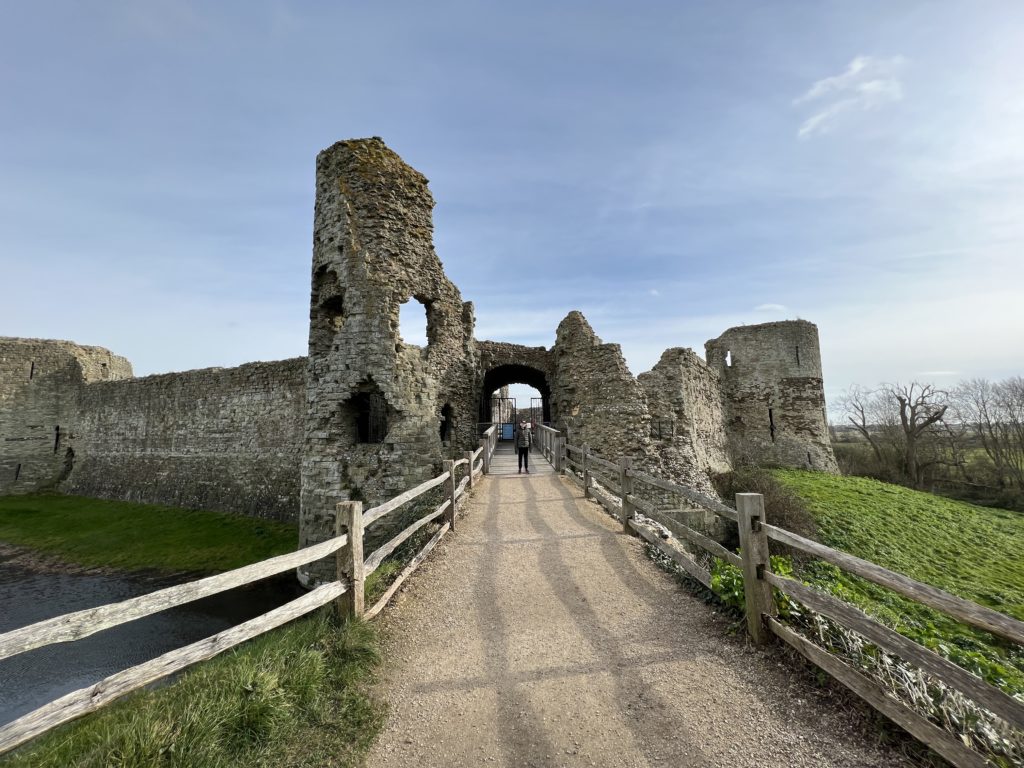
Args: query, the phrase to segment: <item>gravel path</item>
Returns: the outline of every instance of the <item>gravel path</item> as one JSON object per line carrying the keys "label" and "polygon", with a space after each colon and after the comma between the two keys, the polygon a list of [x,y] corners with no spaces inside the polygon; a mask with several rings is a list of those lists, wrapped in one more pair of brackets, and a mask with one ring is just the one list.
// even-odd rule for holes
{"label": "gravel path", "polygon": [[620,534],[620,526],[566,480],[553,474],[484,479],[467,505],[455,535],[447,537],[383,615],[385,670],[382,691],[391,708],[389,722],[368,759],[368,766],[687,766],[741,768],[906,766],[899,756],[862,743],[823,694],[791,679],[792,666],[775,651],[758,651],[727,635],[729,625],[706,604],[684,591],[645,557],[638,539]]}

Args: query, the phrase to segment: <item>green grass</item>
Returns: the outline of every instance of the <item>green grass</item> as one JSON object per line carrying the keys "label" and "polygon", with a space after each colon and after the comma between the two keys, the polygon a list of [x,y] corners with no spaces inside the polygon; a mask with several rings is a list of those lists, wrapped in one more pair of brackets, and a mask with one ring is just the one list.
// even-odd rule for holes
{"label": "green grass", "polygon": [[[1024,514],[977,506],[869,479],[794,470],[775,470],[772,474],[787,487],[797,492],[808,504],[818,523],[822,542],[1024,621]],[[1009,692],[1024,692],[1024,653],[1019,647],[967,626],[830,565],[818,561],[801,567],[800,576],[856,605],[898,631],[939,652]]]}
{"label": "green grass", "polygon": [[0,763],[6,768],[110,767],[115,768],[219,768],[357,765],[384,723],[385,707],[367,693],[379,661],[377,638],[369,624],[353,621],[340,628],[327,608],[269,633],[194,669],[166,688],[136,693],[92,715],[45,734]]}
{"label": "green grass", "polygon": [[56,495],[0,496],[0,540],[46,553],[68,562],[88,567],[106,567],[123,570],[154,570],[160,572],[191,572],[204,573],[228,570],[295,550],[298,533],[294,525],[222,513]]}

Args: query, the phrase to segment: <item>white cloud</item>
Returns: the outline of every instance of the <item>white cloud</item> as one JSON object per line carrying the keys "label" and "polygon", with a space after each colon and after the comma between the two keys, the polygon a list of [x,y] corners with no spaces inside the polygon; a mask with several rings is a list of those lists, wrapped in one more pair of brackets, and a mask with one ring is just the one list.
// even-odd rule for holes
{"label": "white cloud", "polygon": [[659,296],[661,295],[659,290],[653,288],[649,290],[649,295],[654,296]]}
{"label": "white cloud", "polygon": [[781,313],[786,313],[788,308],[784,305],[775,303],[765,303],[754,307],[754,311],[760,312]]}
{"label": "white cloud", "polygon": [[845,112],[871,110],[902,100],[903,96],[902,84],[897,76],[905,61],[902,57],[878,58],[867,56],[858,56],[852,60],[843,73],[816,81],[804,94],[794,100],[793,105],[798,106],[814,103],[815,111],[801,124],[797,136],[802,139],[830,131]]}

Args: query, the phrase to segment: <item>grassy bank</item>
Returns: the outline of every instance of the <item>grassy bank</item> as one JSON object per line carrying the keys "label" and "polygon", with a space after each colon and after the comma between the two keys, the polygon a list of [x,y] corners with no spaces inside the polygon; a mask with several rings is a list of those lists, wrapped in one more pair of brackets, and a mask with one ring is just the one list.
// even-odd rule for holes
{"label": "grassy bank", "polygon": [[124,768],[177,767],[241,768],[252,766],[356,766],[383,724],[384,708],[367,693],[378,661],[377,643],[371,626],[357,621],[339,628],[326,608],[319,613],[283,627],[199,666],[168,687],[134,694],[90,716],[44,735],[1,763],[6,768],[54,768],[97,766]]}
{"label": "grassy bank", "polygon": [[294,525],[221,513],[57,495],[0,497],[0,541],[44,552],[67,562],[89,567],[107,567],[123,570],[153,570],[163,572],[211,572],[228,570],[294,550],[297,542],[297,531]]}
{"label": "grassy bank", "polygon": [[[270,632],[193,669],[169,686],[137,693],[41,737],[0,763],[13,768],[32,766],[203,767],[356,765],[383,723],[384,707],[367,694],[378,660],[377,640],[371,627],[359,621],[340,628],[327,608]],[[210,572],[232,569],[296,549],[295,526],[225,514],[75,497],[40,496],[0,497],[0,540],[43,552],[69,563],[131,571]],[[389,562],[367,581],[368,601],[381,594],[401,566]]]}
{"label": "grassy bank", "polygon": [[[981,507],[869,479],[790,470],[776,470],[772,474],[787,487],[797,492],[806,502],[818,522],[820,540],[833,547],[861,557],[1024,621],[1024,516],[1017,512]],[[1018,647],[965,625],[825,563],[814,562],[801,568],[799,576],[857,605],[890,626],[1010,692],[1024,692],[1024,656]]]}

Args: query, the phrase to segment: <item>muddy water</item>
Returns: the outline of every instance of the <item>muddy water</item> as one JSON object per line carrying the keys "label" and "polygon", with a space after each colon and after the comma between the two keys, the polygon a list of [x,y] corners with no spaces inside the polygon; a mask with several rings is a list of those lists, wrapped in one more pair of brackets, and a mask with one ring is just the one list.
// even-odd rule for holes
{"label": "muddy water", "polygon": [[[49,646],[0,661],[0,726],[66,693],[92,684],[109,675],[216,633],[261,614],[300,595],[299,585],[287,576],[226,592],[97,633],[81,640]],[[0,634],[54,616],[136,596],[176,583],[123,575],[104,575],[54,572],[52,568],[41,569],[21,563],[0,562]]]}

